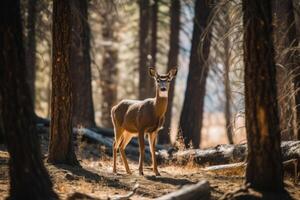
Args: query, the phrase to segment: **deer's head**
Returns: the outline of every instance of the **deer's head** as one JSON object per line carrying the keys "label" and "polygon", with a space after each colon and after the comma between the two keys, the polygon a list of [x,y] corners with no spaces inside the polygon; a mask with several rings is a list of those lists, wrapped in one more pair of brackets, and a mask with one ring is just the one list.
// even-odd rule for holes
{"label": "deer's head", "polygon": [[176,76],[177,72],[177,68],[174,68],[170,70],[167,74],[158,74],[158,73],[154,68],[150,67],[149,70],[149,75],[153,78],[155,79],[156,85],[156,91],[157,91],[159,96],[162,97],[168,97],[168,94],[170,83],[175,76]]}

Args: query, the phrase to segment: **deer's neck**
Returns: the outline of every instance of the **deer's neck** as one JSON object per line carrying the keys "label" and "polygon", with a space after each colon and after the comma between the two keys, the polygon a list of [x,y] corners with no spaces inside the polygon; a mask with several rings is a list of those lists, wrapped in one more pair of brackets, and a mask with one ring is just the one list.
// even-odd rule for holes
{"label": "deer's neck", "polygon": [[160,98],[159,93],[157,90],[155,100],[155,113],[157,117],[163,117],[165,114],[167,109],[168,101],[168,97],[161,97]]}

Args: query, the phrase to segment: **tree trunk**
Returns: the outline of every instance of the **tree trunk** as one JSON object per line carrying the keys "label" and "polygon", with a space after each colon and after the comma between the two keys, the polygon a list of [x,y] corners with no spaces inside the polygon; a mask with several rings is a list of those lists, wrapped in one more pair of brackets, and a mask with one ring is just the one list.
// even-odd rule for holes
{"label": "tree trunk", "polygon": [[[294,21],[293,5],[292,0],[277,0],[273,2],[274,32],[274,37],[275,51],[276,55],[275,57],[277,65],[277,83],[278,99],[280,119],[280,124],[282,140],[291,140],[295,138],[297,133],[297,124],[300,124],[300,108],[296,107],[296,114],[294,111],[295,103],[300,104],[300,98],[296,96],[299,95],[297,91],[297,87],[299,87],[297,70],[297,66],[295,57],[298,57],[295,53],[297,47],[297,43],[296,32]],[[293,73],[295,78],[290,78]],[[296,94],[295,96],[291,94]],[[295,86],[293,89],[293,85]]]}
{"label": "tree trunk", "polygon": [[71,56],[70,69],[72,80],[73,115],[72,118],[73,122],[73,126],[77,127],[78,126],[89,127],[87,128],[95,127],[94,110],[92,95],[91,76],[91,61],[89,52],[90,48],[90,30],[88,22],[88,0],[73,0],[72,3],[72,41]]}
{"label": "tree trunk", "polygon": [[300,41],[300,2],[297,0],[292,0],[293,4],[295,21],[296,28],[298,41]]}
{"label": "tree trunk", "polygon": [[300,86],[300,68],[299,70],[300,62],[300,54],[299,49],[300,45],[299,40],[300,42],[300,2],[295,0],[291,2],[290,1],[288,2],[293,4],[291,5],[290,6],[290,10],[291,9],[295,12],[290,12],[289,16],[293,19],[290,19],[293,23],[289,30],[288,36],[291,43],[293,40],[293,45],[291,46],[295,48],[295,49],[292,57],[294,77],[293,76],[294,90],[297,91],[295,95],[296,113],[297,128],[296,139],[300,141],[300,90],[299,92]]}
{"label": "tree trunk", "polygon": [[147,57],[150,49],[150,45],[149,26],[150,22],[149,19],[150,17],[149,0],[139,0],[140,11],[139,22],[139,99],[144,99],[148,97],[148,91],[150,82],[150,78],[148,75]]}
{"label": "tree trunk", "polygon": [[25,60],[25,52],[23,47],[21,18],[20,11],[20,2],[17,0],[8,0],[0,2],[0,16],[1,20],[0,27],[0,48],[2,52],[0,56],[0,129],[5,135],[7,146],[10,156],[9,166],[10,184],[9,199],[56,199],[58,198],[52,189],[52,184],[49,176],[43,163],[41,156],[40,148],[36,132],[33,112],[33,104],[30,93],[30,89],[27,83]]}
{"label": "tree trunk", "polygon": [[224,70],[225,68],[224,77],[224,83],[225,89],[224,87],[225,97],[225,112],[224,110],[225,115],[226,127],[226,132],[229,144],[233,144],[233,135],[232,126],[231,119],[232,121],[231,108],[231,91],[229,74],[230,70],[230,61],[231,57],[230,50],[230,46],[229,44],[230,42],[228,37],[224,38],[224,57],[225,55],[224,62]]}
{"label": "tree trunk", "polygon": [[[170,15],[171,16],[170,23],[170,45],[169,43],[170,48],[169,52],[168,57],[167,71],[176,66],[177,67],[178,66],[179,44],[180,19],[180,0],[174,0],[171,2]],[[173,99],[174,95],[175,87],[175,81],[170,82],[169,92],[168,103],[167,112],[165,116],[165,120],[164,129],[159,134],[159,138],[158,142],[161,144],[166,144],[170,143],[170,135],[172,116]]]}
{"label": "tree trunk", "polygon": [[52,74],[51,116],[51,125],[49,149],[48,163],[61,163],[73,165],[79,164],[78,163],[73,147],[72,126],[72,94],[70,66],[71,40],[71,9],[69,0],[53,0],[53,15],[52,36],[53,40]]}
{"label": "tree trunk", "polygon": [[[157,28],[158,20],[159,0],[152,0],[151,3],[150,12],[151,18],[150,22],[151,30],[151,34],[149,37],[151,38],[150,45],[150,50],[148,54],[152,55],[151,56],[150,60],[148,57],[148,62],[147,66],[156,68],[157,56],[157,39],[158,41],[157,32],[158,32]],[[156,96],[155,95],[155,91],[154,82],[151,78],[148,78],[147,81],[148,81],[147,90],[147,98]]]}
{"label": "tree trunk", "polygon": [[248,147],[248,153],[246,173],[246,182],[252,187],[258,190],[278,192],[283,191],[283,174],[280,144],[280,132],[278,114],[276,84],[276,69],[274,59],[274,49],[272,39],[272,24],[271,1],[263,1],[243,0],[243,8],[244,40],[245,85],[245,102],[246,124]]}
{"label": "tree trunk", "polygon": [[117,40],[117,33],[116,29],[117,23],[117,13],[111,12],[113,10],[113,6],[111,2],[106,2],[101,12],[102,18],[102,34],[103,40],[109,43],[103,47],[103,55],[102,70],[100,71],[101,87],[102,92],[101,113],[101,122],[103,127],[108,128],[113,128],[111,117],[111,108],[115,105],[117,97],[117,69],[118,53],[118,49],[116,44]]}
{"label": "tree trunk", "polygon": [[[208,75],[208,66],[206,65],[206,61],[208,57],[210,48],[210,41],[211,35],[210,31],[204,39],[205,40],[201,41],[201,36],[204,30],[208,24],[208,20],[211,10],[209,6],[209,2],[205,0],[196,0],[195,10],[194,27],[193,33],[191,53],[189,67],[189,71],[186,90],[185,94],[185,98],[181,114],[180,121],[180,128],[182,132],[184,138],[185,146],[189,147],[190,142],[192,142],[192,148],[199,148],[200,142],[200,136],[202,127],[203,115],[204,101],[206,85],[206,79]],[[201,56],[199,53],[199,46],[203,41],[203,51]]]}
{"label": "tree trunk", "polygon": [[34,105],[35,99],[35,79],[36,59],[36,48],[35,29],[37,10],[37,0],[28,0],[28,5],[27,26],[28,34],[27,32],[26,49],[26,57],[27,79],[30,91],[31,98],[33,102],[33,106]]}
{"label": "tree trunk", "polygon": [[[158,0],[153,0],[151,7],[151,58],[150,65],[151,67],[155,67],[156,66],[156,62],[157,46],[157,31],[158,13]],[[153,89],[153,96],[155,91]]]}
{"label": "tree trunk", "polygon": [[0,130],[0,144],[4,144],[5,143],[4,138],[4,134],[1,128]]}

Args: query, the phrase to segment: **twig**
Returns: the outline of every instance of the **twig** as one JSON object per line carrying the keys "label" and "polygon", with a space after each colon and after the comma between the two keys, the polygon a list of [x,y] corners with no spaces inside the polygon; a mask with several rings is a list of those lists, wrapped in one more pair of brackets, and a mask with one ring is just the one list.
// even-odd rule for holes
{"label": "twig", "polygon": [[133,188],[133,190],[126,195],[122,196],[123,195],[112,196],[114,197],[108,197],[108,200],[127,200],[134,195],[139,186],[139,185],[140,184],[136,183]]}

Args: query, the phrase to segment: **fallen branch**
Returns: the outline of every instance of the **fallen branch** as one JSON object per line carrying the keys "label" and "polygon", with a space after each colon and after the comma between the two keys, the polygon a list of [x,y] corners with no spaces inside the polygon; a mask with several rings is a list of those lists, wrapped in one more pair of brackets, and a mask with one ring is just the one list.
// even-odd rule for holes
{"label": "fallen branch", "polygon": [[243,176],[245,171],[246,163],[244,162],[240,162],[238,163],[229,164],[221,165],[215,165],[204,168],[203,171],[209,172],[213,172],[215,174],[220,174],[230,176],[234,175],[238,175]]}
{"label": "fallen branch", "polygon": [[[93,127],[95,128],[84,128],[87,129],[96,133],[106,137],[112,138],[114,137],[114,133],[113,129],[109,128],[97,127]],[[139,147],[138,141],[137,138],[133,138],[130,142],[130,145],[137,147]],[[159,149],[164,149],[164,146],[162,145],[156,144],[156,148]]]}
{"label": "fallen branch", "polygon": [[112,149],[113,141],[113,139],[108,137],[106,137],[91,130],[86,128],[73,128],[73,132],[80,135],[85,136],[91,139],[95,140],[101,144],[102,145],[106,146],[108,148]]}
{"label": "fallen branch", "polygon": [[202,181],[194,185],[190,185],[184,186],[180,189],[176,191],[163,196],[156,199],[157,200],[195,200],[193,199],[201,200],[205,200],[210,199],[210,186],[208,182],[206,181]]}
{"label": "fallen branch", "polygon": [[89,129],[100,134],[106,137],[112,137],[110,138],[114,137],[114,133],[113,129],[109,128],[97,127],[93,127],[95,128],[91,128]]}

